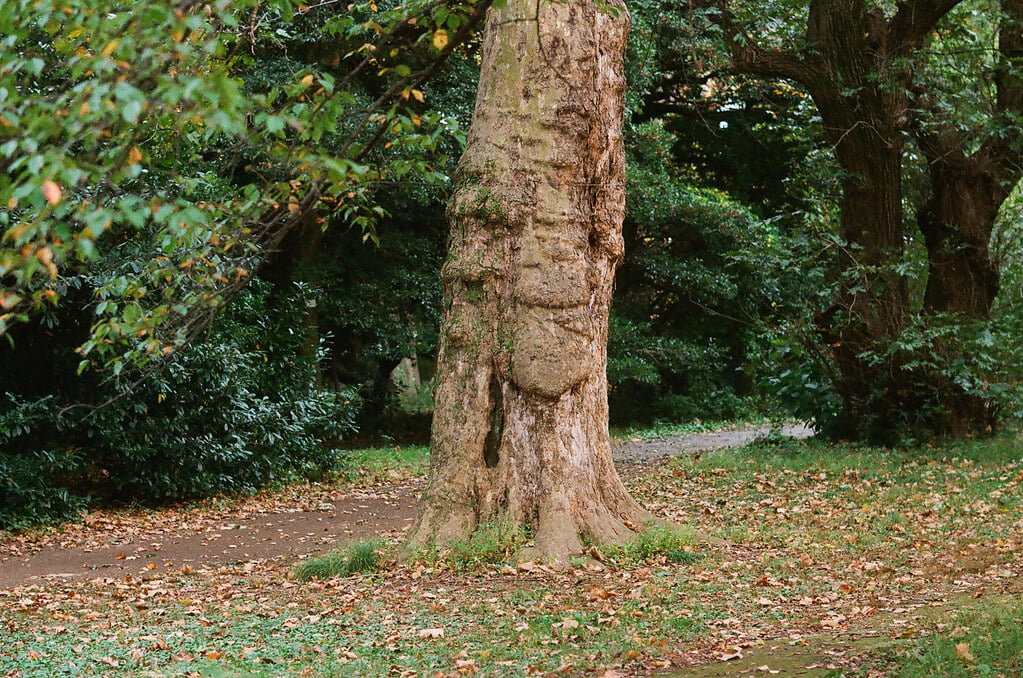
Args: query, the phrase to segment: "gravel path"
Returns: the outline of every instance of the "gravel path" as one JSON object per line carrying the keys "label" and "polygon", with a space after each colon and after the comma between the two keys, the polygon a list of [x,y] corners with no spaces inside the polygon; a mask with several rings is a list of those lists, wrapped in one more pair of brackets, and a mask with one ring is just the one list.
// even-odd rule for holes
{"label": "gravel path", "polygon": [[[647,461],[668,457],[727,448],[739,447],[759,437],[767,435],[771,429],[770,425],[757,427],[731,430],[724,430],[646,441],[629,441],[616,445],[614,451],[615,460],[621,462]],[[790,425],[782,427],[781,434],[788,437],[803,439],[813,435],[812,429],[805,425]]]}

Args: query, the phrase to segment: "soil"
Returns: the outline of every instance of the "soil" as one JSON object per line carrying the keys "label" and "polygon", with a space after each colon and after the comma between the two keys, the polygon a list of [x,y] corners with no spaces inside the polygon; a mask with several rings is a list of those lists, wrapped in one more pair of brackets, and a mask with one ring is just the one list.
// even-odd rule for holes
{"label": "soil", "polygon": [[[163,512],[164,519],[143,521],[140,528],[125,531],[125,521],[91,519],[87,513],[82,525],[36,539],[0,544],[0,590],[55,580],[103,577],[122,577],[129,574],[153,573],[201,564],[206,567],[242,562],[259,564],[274,561],[290,561],[329,550],[341,543],[398,534],[407,529],[416,517],[416,502],[423,485],[422,478],[360,489],[336,488],[343,496],[329,496],[310,507],[309,495],[301,495],[290,505],[215,513],[183,512]],[[640,473],[645,468],[667,457],[738,446],[769,432],[769,426],[696,434],[660,440],[619,442],[614,449],[615,460],[625,477]],[[806,426],[783,428],[783,435],[803,438],[813,434]]]}

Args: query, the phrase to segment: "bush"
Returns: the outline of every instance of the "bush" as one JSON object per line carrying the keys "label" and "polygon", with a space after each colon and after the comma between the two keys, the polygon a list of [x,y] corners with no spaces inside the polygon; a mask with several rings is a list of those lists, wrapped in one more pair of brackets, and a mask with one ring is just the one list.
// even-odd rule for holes
{"label": "bush", "polygon": [[71,519],[80,514],[88,502],[87,498],[73,494],[55,483],[55,479],[67,474],[71,469],[69,456],[49,450],[38,450],[17,454],[11,442],[41,423],[52,420],[52,396],[25,402],[5,393],[5,402],[0,408],[0,529],[23,529],[37,524]]}
{"label": "bush", "polygon": [[84,505],[88,494],[119,500],[167,500],[199,497],[216,493],[250,491],[272,481],[320,475],[341,467],[337,441],[353,433],[360,400],[354,389],[327,390],[317,387],[317,361],[323,346],[309,348],[303,322],[307,290],[296,287],[280,292],[258,281],[240,295],[204,338],[182,350],[163,371],[149,376],[125,395],[115,385],[99,386],[90,405],[107,403],[95,410],[78,408],[60,416],[58,394],[19,399],[9,394],[0,408],[0,438],[6,451],[0,454],[0,470],[7,483],[0,490],[4,511],[0,515],[0,527],[20,528],[29,524],[66,518]]}
{"label": "bush", "polygon": [[662,156],[671,140],[657,122],[635,127],[630,144],[627,213],[623,228],[626,255],[617,276],[608,347],[611,416],[616,424],[711,418],[726,419],[753,414],[752,407],[757,407],[759,372],[752,358],[760,353],[765,324],[773,320],[779,309],[792,303],[796,294],[789,254],[777,229],[720,191],[698,188],[674,172]]}

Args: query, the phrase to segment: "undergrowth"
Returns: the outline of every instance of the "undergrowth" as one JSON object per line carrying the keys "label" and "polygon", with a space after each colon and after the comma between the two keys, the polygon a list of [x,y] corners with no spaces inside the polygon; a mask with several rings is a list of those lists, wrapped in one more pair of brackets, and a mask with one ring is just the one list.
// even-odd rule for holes
{"label": "undergrowth", "polygon": [[293,573],[296,579],[306,582],[316,579],[323,581],[340,577],[346,577],[355,574],[365,574],[379,571],[387,560],[384,545],[379,539],[350,544],[346,547],[303,562],[296,566]]}
{"label": "undergrowth", "polygon": [[695,536],[692,530],[684,527],[668,526],[654,523],[647,526],[635,540],[619,545],[606,545],[602,547],[602,553],[610,562],[623,567],[630,567],[646,562],[658,560],[665,562],[680,564],[690,564],[699,560],[699,554],[693,550]]}

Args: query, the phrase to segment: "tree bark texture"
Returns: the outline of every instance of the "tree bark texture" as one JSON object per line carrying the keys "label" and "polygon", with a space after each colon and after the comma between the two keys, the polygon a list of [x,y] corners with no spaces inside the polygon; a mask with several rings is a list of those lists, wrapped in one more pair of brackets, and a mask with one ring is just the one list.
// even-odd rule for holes
{"label": "tree bark texture", "polygon": [[918,211],[918,222],[928,253],[928,277],[924,301],[925,311],[958,313],[970,318],[988,318],[1000,285],[1000,275],[997,263],[992,258],[989,247],[991,236],[1003,199],[998,199],[999,190],[991,184],[991,177],[987,176],[977,158],[968,158],[959,153],[953,153],[931,162],[931,196]]}
{"label": "tree bark texture", "polygon": [[624,82],[623,60],[629,21],[624,7],[617,1],[601,8],[590,0],[559,2],[510,0],[505,7],[488,12],[476,106],[467,146],[456,173],[454,192],[449,202],[450,237],[448,258],[441,271],[445,295],[432,435],[430,475],[411,542],[443,545],[468,538],[480,525],[508,524],[529,530],[538,556],[555,558],[583,551],[583,536],[602,542],[627,540],[646,515],[624,488],[613,465],[607,423],[606,339],[614,273],[624,251],[621,233],[625,195],[622,135]]}

